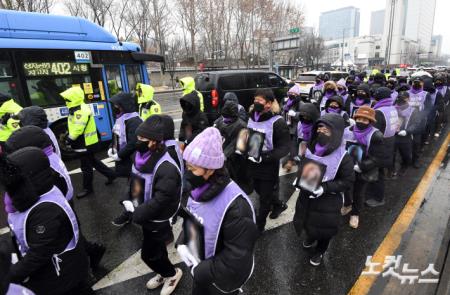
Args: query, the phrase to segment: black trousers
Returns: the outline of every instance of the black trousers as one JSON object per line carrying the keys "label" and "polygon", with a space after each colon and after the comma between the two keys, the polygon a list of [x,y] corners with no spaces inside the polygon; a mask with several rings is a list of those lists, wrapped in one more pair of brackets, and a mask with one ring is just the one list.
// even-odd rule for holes
{"label": "black trousers", "polygon": [[[400,136],[396,135],[395,149],[394,156],[395,156],[397,152],[397,150],[400,155],[402,162],[401,164],[404,169],[409,168],[412,163],[412,157],[413,143],[412,136],[410,135],[404,136]],[[395,157],[394,159],[394,164],[395,162]]]}
{"label": "black trousers", "polygon": [[368,187],[368,183],[367,182],[362,180],[358,175],[357,178],[354,184],[353,191],[353,197],[352,210],[350,214],[350,215],[354,215],[359,216],[360,211],[363,207],[365,198],[365,191]]}
{"label": "black trousers", "polygon": [[367,188],[366,192],[367,198],[371,198],[381,202],[382,201],[384,200],[385,194],[385,181],[384,183],[385,175],[385,169],[383,168],[379,168],[379,177],[377,181],[369,183],[367,186]]}
{"label": "black trousers", "polygon": [[192,295],[220,295],[224,294],[231,295],[235,295],[239,294],[239,291],[237,291],[230,293],[224,293],[218,290],[218,289],[211,285],[207,286],[201,285],[197,283],[194,282],[193,287]]}
{"label": "black trousers", "polygon": [[175,275],[176,271],[173,265],[170,261],[168,257],[167,247],[164,239],[160,237],[155,236],[152,232],[143,228],[143,242],[141,252],[141,257],[144,262],[150,268],[156,273],[160,275],[165,278],[171,277]]}
{"label": "black trousers", "polygon": [[416,134],[418,135],[413,135],[412,144],[412,163],[415,163],[420,157],[422,145],[422,135],[420,134]]}
{"label": "black trousers", "polygon": [[[328,248],[329,244],[331,240],[332,239],[319,239],[318,241],[317,239],[317,244],[315,250],[315,252],[320,254],[324,254]],[[314,241],[313,239],[308,236],[306,236],[306,241],[307,239],[308,243],[313,243]]]}
{"label": "black trousers", "polygon": [[260,206],[259,207],[259,212],[257,218],[257,224],[259,229],[262,230],[266,223],[266,219],[272,209],[272,206],[276,206],[281,204],[281,201],[279,200],[277,187],[279,182],[278,177],[270,180],[253,179],[254,189],[258,193]]}
{"label": "black trousers", "polygon": [[108,178],[114,178],[116,174],[113,170],[109,168],[102,162],[95,157],[95,153],[91,151],[80,154],[81,169],[83,176],[83,188],[89,190],[93,190],[93,179],[94,175],[93,170],[94,168],[103,175]]}

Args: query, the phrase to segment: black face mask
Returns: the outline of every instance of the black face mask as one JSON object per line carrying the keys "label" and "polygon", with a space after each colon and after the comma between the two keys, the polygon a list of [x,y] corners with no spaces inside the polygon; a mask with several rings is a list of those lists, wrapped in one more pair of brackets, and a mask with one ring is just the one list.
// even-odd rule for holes
{"label": "black face mask", "polygon": [[413,83],[413,88],[417,90],[421,88],[421,84],[419,83]]}
{"label": "black face mask", "polygon": [[319,79],[317,79],[315,80],[316,84],[320,84],[321,82],[321,80]]}
{"label": "black face mask", "polygon": [[254,111],[256,112],[260,112],[264,111],[264,105],[260,103],[255,102],[254,105]]}
{"label": "black face mask", "polygon": [[390,84],[387,84],[386,87],[392,90],[394,89],[394,85]]}
{"label": "black face mask", "polygon": [[436,82],[435,85],[436,87],[440,87],[444,85],[443,84],[442,82]]}
{"label": "black face mask", "polygon": [[193,189],[198,188],[202,186],[206,183],[206,180],[202,177],[204,176],[198,176],[194,174],[193,173],[192,171],[188,170],[185,174],[186,180],[189,182]]}
{"label": "black face mask", "polygon": [[114,106],[113,109],[114,116],[115,115],[119,115],[121,112],[120,108]]}
{"label": "black face mask", "polygon": [[303,117],[300,117],[299,119],[301,123],[309,124],[312,123],[312,119]]}
{"label": "black face mask", "polygon": [[369,124],[367,124],[360,122],[356,122],[356,125],[357,129],[362,130],[364,130],[368,128],[369,126]]}
{"label": "black face mask", "polygon": [[288,95],[288,97],[289,99],[294,101],[297,100],[297,96],[293,95]]}
{"label": "black face mask", "polygon": [[149,151],[150,149],[148,147],[149,142],[147,141],[145,141],[137,140],[135,146],[136,146],[136,150],[142,154],[143,154]]}
{"label": "black face mask", "polygon": [[318,133],[317,140],[318,143],[322,146],[324,146],[329,143],[330,139],[331,138],[323,133]]}

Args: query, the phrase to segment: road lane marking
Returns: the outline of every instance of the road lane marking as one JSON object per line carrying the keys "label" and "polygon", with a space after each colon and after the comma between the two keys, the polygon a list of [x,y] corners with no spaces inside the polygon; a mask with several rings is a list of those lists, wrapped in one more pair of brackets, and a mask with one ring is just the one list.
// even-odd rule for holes
{"label": "road lane marking", "polygon": [[0,228],[0,236],[4,234],[11,232],[10,231],[9,227],[3,227],[5,228]]}
{"label": "road lane marking", "polygon": [[[95,291],[104,288],[141,276],[146,275],[153,272],[142,260],[140,257],[140,250],[139,250],[101,279],[92,287]],[[292,195],[287,203],[288,207],[276,220],[267,218],[266,231],[276,228],[288,223],[292,222],[295,211],[295,207],[298,196],[298,192],[296,190]],[[168,246],[169,258],[173,264],[177,264],[181,262],[177,252],[172,243]],[[173,228],[174,235],[176,240],[180,233],[182,220],[180,218]]]}
{"label": "road lane marking", "polygon": [[[450,142],[450,133],[448,133],[438,152],[424,174],[417,187],[400,213],[389,231],[380,245],[372,257],[372,262],[383,264],[385,257],[393,255],[396,250],[400,245],[403,235],[408,229],[423,201],[427,192],[430,187],[445,156]],[[363,295],[368,294],[372,286],[375,282],[378,276],[376,275],[360,275],[356,282],[348,293],[350,295]]]}

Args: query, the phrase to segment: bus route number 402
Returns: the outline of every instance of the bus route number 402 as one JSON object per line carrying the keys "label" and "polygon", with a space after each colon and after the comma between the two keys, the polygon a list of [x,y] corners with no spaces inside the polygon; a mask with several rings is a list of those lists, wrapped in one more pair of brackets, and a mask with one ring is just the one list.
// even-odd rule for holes
{"label": "bus route number 402", "polygon": [[77,63],[90,63],[91,61],[91,55],[89,51],[74,51],[75,61]]}

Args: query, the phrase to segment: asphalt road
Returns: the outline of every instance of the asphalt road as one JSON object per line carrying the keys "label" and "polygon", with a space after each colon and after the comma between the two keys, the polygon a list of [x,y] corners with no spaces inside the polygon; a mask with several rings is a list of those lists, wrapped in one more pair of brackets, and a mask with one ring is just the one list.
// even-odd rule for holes
{"label": "asphalt road", "polygon": [[180,126],[181,122],[181,113],[182,111],[179,103],[179,99],[183,96],[181,91],[176,91],[178,92],[156,93],[155,94],[154,98],[156,102],[160,103],[161,107],[163,113],[169,115],[174,119],[176,136],[178,136]]}

